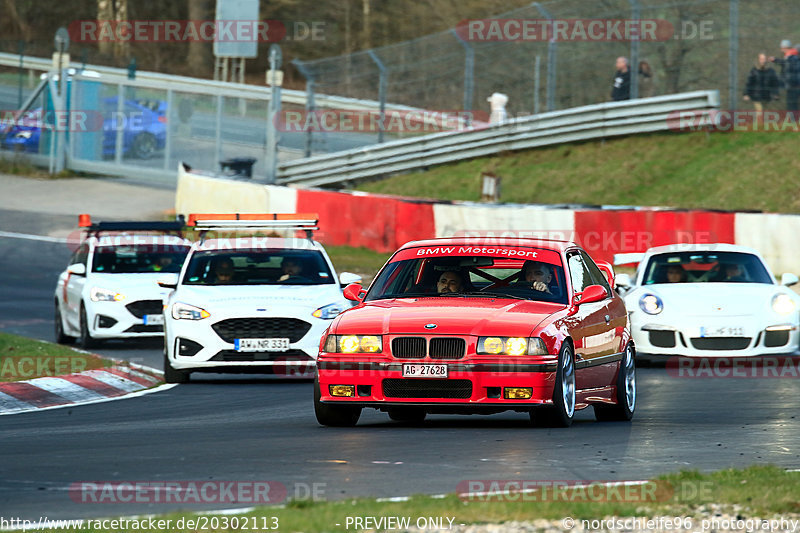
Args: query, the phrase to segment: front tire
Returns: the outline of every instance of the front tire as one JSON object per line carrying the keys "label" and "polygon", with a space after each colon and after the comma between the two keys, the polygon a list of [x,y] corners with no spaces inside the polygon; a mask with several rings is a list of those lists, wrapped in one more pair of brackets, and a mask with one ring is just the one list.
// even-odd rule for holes
{"label": "front tire", "polygon": [[94,348],[99,344],[97,340],[91,336],[89,329],[85,306],[81,303],[79,320],[80,324],[80,335],[78,339],[78,345],[84,349],[90,349]]}
{"label": "front tire", "polygon": [[319,424],[324,426],[339,427],[352,427],[356,425],[361,413],[361,408],[345,405],[337,405],[325,404],[320,401],[321,395],[319,381],[316,377],[314,384],[314,410],[316,418]]}
{"label": "front tire", "polygon": [[132,157],[145,160],[150,159],[156,151],[157,147],[157,141],[154,135],[145,132],[137,135],[132,141],[131,152]]}
{"label": "front tire", "polygon": [[59,344],[70,344],[74,342],[75,338],[71,336],[66,335],[64,331],[63,322],[58,302],[56,301],[55,305],[54,320],[54,331],[56,342]]}
{"label": "front tire", "polygon": [[556,374],[556,382],[553,393],[553,405],[535,410],[530,413],[532,423],[537,426],[560,427],[571,427],[574,415],[576,399],[575,367],[572,346],[566,341],[562,346],[558,360],[558,368]]}
{"label": "front tire", "polygon": [[598,421],[631,421],[635,410],[637,390],[636,380],[635,353],[633,346],[629,343],[626,347],[620,366],[616,382],[616,405],[606,405],[598,404],[594,406],[595,416]]}
{"label": "front tire", "polygon": [[166,383],[175,383],[179,384],[188,383],[190,378],[190,372],[176,369],[171,366],[166,349],[164,351],[164,362],[163,366],[164,370],[164,379]]}

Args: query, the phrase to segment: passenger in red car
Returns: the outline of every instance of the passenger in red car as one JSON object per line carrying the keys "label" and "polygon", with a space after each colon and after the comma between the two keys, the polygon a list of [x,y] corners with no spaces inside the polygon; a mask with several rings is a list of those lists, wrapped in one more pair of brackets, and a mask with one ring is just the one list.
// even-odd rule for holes
{"label": "passenger in red car", "polygon": [[461,273],[457,271],[446,271],[441,274],[437,283],[437,293],[451,293],[462,292],[464,289],[464,282]]}

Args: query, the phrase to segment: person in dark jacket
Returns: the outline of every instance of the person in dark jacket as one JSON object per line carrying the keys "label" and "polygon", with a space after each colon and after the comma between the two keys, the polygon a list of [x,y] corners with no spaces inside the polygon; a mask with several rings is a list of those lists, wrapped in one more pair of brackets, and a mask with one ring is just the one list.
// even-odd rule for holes
{"label": "person in dark jacket", "polygon": [[614,101],[622,101],[630,99],[630,80],[631,76],[628,59],[625,57],[618,57],[616,61],[616,69],[611,94],[611,99]]}
{"label": "person in dark jacket", "polygon": [[792,46],[789,40],[783,39],[779,45],[783,54],[783,58],[770,57],[769,61],[774,62],[781,66],[781,80],[786,90],[787,111],[797,112],[800,107],[800,54],[797,49]]}
{"label": "person in dark jacket", "polygon": [[744,93],[744,100],[753,102],[756,112],[762,112],[765,105],[773,100],[777,100],[779,96],[780,82],[775,70],[768,66],[767,57],[765,53],[760,53],[754,66],[750,71],[747,80]]}

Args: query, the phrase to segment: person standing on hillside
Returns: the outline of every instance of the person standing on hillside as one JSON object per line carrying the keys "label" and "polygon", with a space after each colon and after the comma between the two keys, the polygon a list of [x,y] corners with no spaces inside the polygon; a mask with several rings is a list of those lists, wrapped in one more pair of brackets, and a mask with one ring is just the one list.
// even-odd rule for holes
{"label": "person standing on hillside", "polygon": [[616,71],[614,77],[611,93],[611,99],[614,101],[622,101],[630,99],[630,82],[631,76],[628,59],[622,56],[617,58],[616,63]]}
{"label": "person standing on hillside", "polygon": [[759,53],[756,63],[750,71],[747,80],[743,98],[746,101],[752,101],[756,112],[761,113],[765,105],[771,101],[779,98],[780,81],[774,69],[768,66],[766,53]]}
{"label": "person standing on hillside", "polygon": [[781,66],[781,76],[783,84],[786,90],[787,111],[797,112],[799,107],[798,105],[800,98],[800,56],[797,49],[792,47],[789,40],[783,39],[780,44],[780,48],[784,55],[783,58],[770,57],[769,60],[778,64]]}

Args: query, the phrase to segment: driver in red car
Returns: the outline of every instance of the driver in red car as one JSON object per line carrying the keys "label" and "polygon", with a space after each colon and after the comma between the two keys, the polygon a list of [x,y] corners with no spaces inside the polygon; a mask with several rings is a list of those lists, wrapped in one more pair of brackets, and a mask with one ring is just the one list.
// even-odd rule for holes
{"label": "driver in red car", "polygon": [[437,283],[437,293],[453,293],[462,292],[464,289],[463,275],[457,271],[446,271],[441,274]]}
{"label": "driver in red car", "polygon": [[552,294],[549,285],[552,279],[552,270],[550,266],[544,263],[536,261],[526,261],[523,266],[520,278],[525,284],[529,284],[531,288],[539,292],[543,292],[548,294]]}

